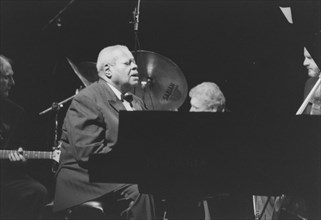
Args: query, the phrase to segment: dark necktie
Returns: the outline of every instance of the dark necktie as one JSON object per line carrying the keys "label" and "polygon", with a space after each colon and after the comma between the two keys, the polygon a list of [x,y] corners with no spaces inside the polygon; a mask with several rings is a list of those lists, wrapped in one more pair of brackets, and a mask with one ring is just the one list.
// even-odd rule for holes
{"label": "dark necktie", "polygon": [[133,99],[133,96],[132,95],[128,93],[123,93],[125,94],[121,94],[121,101],[125,100],[126,101],[130,104],[131,107],[133,107],[132,103]]}

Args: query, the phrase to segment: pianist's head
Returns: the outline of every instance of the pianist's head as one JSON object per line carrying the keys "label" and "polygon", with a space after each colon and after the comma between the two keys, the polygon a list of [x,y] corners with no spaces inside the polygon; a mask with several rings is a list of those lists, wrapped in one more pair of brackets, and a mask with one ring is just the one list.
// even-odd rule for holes
{"label": "pianist's head", "polygon": [[100,51],[97,61],[96,66],[98,73],[98,75],[121,92],[124,93],[130,91],[134,86],[138,85],[139,79],[137,66],[134,58],[132,54],[126,46],[120,45],[110,46],[105,48]]}

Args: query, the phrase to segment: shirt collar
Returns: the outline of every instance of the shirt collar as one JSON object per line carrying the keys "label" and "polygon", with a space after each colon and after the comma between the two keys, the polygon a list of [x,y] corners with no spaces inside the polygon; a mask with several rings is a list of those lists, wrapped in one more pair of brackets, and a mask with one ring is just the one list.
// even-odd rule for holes
{"label": "shirt collar", "polygon": [[121,95],[122,93],[112,85],[107,82],[108,85],[112,90],[115,94],[120,101],[121,99]]}

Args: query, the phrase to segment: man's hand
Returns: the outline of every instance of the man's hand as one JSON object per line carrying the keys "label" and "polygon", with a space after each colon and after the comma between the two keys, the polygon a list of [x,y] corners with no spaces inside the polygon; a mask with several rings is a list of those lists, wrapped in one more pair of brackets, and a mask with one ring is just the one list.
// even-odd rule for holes
{"label": "man's hand", "polygon": [[9,160],[12,162],[25,162],[28,160],[22,155],[23,151],[23,150],[20,146],[17,151],[13,151],[15,152],[9,154]]}
{"label": "man's hand", "polygon": [[136,200],[139,195],[139,192],[137,184],[133,184],[135,185],[131,185],[122,191],[121,196],[122,196],[126,199],[130,199],[134,201]]}
{"label": "man's hand", "polygon": [[138,198],[140,194],[138,189],[138,185],[137,184],[133,184],[123,190],[120,195],[121,195],[122,198],[118,199],[118,202],[125,201],[127,201],[127,208],[121,212],[121,216],[125,215],[123,214],[129,215],[127,214],[135,203],[136,199]]}

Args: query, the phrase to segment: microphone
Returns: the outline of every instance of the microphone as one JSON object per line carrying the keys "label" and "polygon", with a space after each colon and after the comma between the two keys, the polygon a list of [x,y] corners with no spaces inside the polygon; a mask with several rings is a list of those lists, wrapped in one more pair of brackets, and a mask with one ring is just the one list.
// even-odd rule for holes
{"label": "microphone", "polygon": [[136,31],[138,31],[139,22],[140,6],[140,0],[138,0],[137,4],[137,8],[136,6],[133,12],[134,22],[133,21],[134,25],[134,31],[138,32]]}
{"label": "microphone", "polygon": [[142,89],[144,89],[152,82],[152,78],[151,77],[147,77],[147,80],[143,80],[141,81],[141,85]]}

